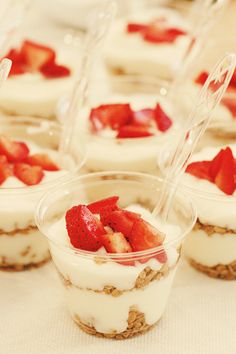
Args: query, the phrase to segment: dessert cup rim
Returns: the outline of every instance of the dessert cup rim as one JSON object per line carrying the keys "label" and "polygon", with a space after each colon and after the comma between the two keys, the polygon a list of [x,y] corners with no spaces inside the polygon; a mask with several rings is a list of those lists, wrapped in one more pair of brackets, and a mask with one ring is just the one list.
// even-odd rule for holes
{"label": "dessert cup rim", "polygon": [[[107,171],[105,172],[98,172],[82,175],[72,179],[60,185],[46,193],[39,201],[35,210],[35,220],[36,224],[39,229],[48,240],[48,241],[64,251],[69,254],[77,255],[86,258],[93,258],[96,256],[109,260],[114,259],[114,260],[123,258],[122,259],[126,261],[131,260],[138,260],[144,257],[152,256],[157,254],[163,252],[163,245],[164,245],[166,250],[172,245],[183,239],[191,230],[197,220],[197,216],[196,209],[193,204],[190,198],[186,195],[181,192],[181,196],[185,196],[189,206],[188,207],[191,211],[191,218],[192,220],[189,226],[186,227],[186,230],[176,237],[167,242],[157,247],[142,251],[138,251],[130,253],[111,253],[101,254],[94,252],[78,249],[72,246],[63,245],[53,239],[48,235],[44,231],[42,212],[44,217],[44,215],[47,209],[44,204],[49,197],[50,199],[50,195],[69,184],[77,182],[87,178],[106,176],[120,176],[130,176],[147,178],[154,181],[163,181],[163,179],[159,177],[143,173],[134,172],[118,171]],[[174,184],[169,182],[170,185],[174,186]],[[179,191],[175,194],[179,195]]]}
{"label": "dessert cup rim", "polygon": [[[87,156],[87,150],[84,146],[84,151],[80,151],[83,156],[79,164],[75,164],[75,165],[71,171],[67,171],[64,175],[53,179],[45,183],[41,183],[37,185],[31,185],[33,186],[26,185],[22,187],[8,188],[10,187],[0,187],[0,194],[25,194],[34,193],[43,190],[49,186],[54,185],[65,182],[73,177],[81,168],[84,164],[86,160]],[[43,124],[48,125],[50,128],[62,130],[62,126],[56,121],[51,121],[43,118],[25,117],[24,116],[20,117],[6,117],[2,116],[4,117],[0,117],[0,124],[3,123],[7,125],[12,123],[21,125],[22,123],[26,126],[30,126],[30,123],[34,125],[38,123],[39,124]]]}

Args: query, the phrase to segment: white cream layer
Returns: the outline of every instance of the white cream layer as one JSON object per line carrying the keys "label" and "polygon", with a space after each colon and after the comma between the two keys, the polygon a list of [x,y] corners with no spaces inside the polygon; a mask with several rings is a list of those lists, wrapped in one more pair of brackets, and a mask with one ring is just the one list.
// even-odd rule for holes
{"label": "white cream layer", "polygon": [[[192,198],[197,210],[198,217],[201,223],[236,230],[236,190],[232,196],[228,196],[218,188],[215,184],[208,181],[204,179],[200,179],[187,173],[185,173],[181,180],[182,184],[191,188],[191,190],[188,189],[188,195]],[[212,160],[215,155],[219,152],[221,147],[208,147],[197,153],[192,156],[191,162],[195,161]],[[236,157],[236,144],[232,144],[228,146],[230,146],[232,150],[235,157]]]}
{"label": "white cream layer", "polygon": [[139,33],[126,33],[126,25],[133,22],[146,24],[158,18],[165,17],[167,20],[168,26],[175,27],[185,30],[189,30],[189,24],[176,12],[172,10],[162,9],[147,11],[132,16],[128,19],[120,20],[115,23],[111,32],[105,51],[105,60],[108,67],[112,69],[121,69],[127,74],[153,75],[167,79],[172,78],[180,67],[190,40],[188,36],[179,36],[174,43],[151,43],[144,40]]}
{"label": "white cream layer", "polygon": [[215,233],[210,236],[203,230],[197,230],[191,232],[188,236],[184,244],[184,252],[186,256],[205,266],[211,267],[215,266],[219,264],[227,265],[232,262],[236,261],[236,235],[229,232],[229,233],[223,235]]}

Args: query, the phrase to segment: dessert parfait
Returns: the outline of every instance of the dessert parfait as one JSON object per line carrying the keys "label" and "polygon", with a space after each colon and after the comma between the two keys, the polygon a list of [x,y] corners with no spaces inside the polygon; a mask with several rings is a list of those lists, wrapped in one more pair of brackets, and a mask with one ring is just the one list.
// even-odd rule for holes
{"label": "dessert parfait", "polygon": [[188,193],[192,198],[197,210],[198,218],[196,223],[192,231],[188,236],[185,243],[185,253],[191,265],[200,271],[212,277],[229,280],[236,279],[236,211],[235,207],[236,199],[236,167],[236,144],[220,147],[208,147],[197,153],[193,156],[192,161],[187,167],[186,172],[183,179],[183,183]]}
{"label": "dessert parfait", "polygon": [[55,117],[57,103],[60,97],[69,91],[73,82],[73,75],[76,68],[75,59],[69,51],[61,51],[31,40],[24,39],[18,47],[10,48],[8,52],[4,56],[12,60],[12,66],[9,77],[0,93],[0,108],[5,112],[12,115],[37,116],[47,118],[51,118]]}
{"label": "dessert parfait", "polygon": [[164,223],[161,218],[152,214],[161,186],[162,180],[148,175],[125,173],[108,172],[86,175],[64,184],[59,188],[48,194],[42,199],[36,213],[37,224],[49,241],[52,257],[65,289],[68,306],[73,319],[81,329],[90,334],[105,338],[124,339],[145,332],[159,322],[166,307],[180,253],[182,239],[191,228],[195,220],[194,213],[190,202],[181,196],[176,196],[168,221]]}
{"label": "dessert parfait", "polygon": [[58,144],[60,133],[60,128],[57,124],[53,124],[39,119],[35,121],[30,119],[16,118],[17,119],[7,118],[0,121],[0,226],[0,269],[7,270],[23,270],[33,267],[37,267],[48,261],[50,257],[48,249],[47,243],[37,228],[34,221],[34,210],[37,202],[42,195],[49,189],[56,184],[67,179],[69,176],[79,168],[79,161],[82,161],[82,155],[78,147],[74,149],[74,154],[70,151],[63,157],[58,151]]}

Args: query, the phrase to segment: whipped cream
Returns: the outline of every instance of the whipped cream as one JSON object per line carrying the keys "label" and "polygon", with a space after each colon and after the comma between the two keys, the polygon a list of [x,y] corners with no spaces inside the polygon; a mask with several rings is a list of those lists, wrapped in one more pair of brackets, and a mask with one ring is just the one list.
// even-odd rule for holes
{"label": "whipped cream", "polygon": [[153,9],[150,11],[142,11],[142,13],[134,14],[129,17],[115,22],[111,31],[110,36],[105,49],[105,61],[108,67],[108,68],[121,70],[128,74],[153,75],[168,79],[174,77],[177,71],[180,67],[189,44],[190,39],[189,36],[185,35],[177,37],[173,43],[150,43],[143,40],[139,33],[126,33],[126,27],[129,22],[148,24],[157,18],[165,17],[167,21],[168,27],[176,27],[188,31],[190,28],[189,24],[175,11],[166,9]]}

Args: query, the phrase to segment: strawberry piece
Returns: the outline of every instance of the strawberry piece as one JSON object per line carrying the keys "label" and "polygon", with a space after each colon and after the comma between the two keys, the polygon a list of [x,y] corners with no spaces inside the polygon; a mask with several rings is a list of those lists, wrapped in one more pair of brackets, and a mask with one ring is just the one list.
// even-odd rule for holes
{"label": "strawberry piece", "polygon": [[152,225],[140,218],[134,222],[131,232],[128,237],[128,239],[130,243],[133,250],[134,251],[140,251],[145,250],[156,247],[162,245],[165,236],[152,226]]}
{"label": "strawberry piece", "polygon": [[52,160],[47,154],[39,154],[41,153],[27,156],[24,162],[32,166],[41,166],[43,170],[52,171],[58,171],[59,169],[59,168]]}
{"label": "strawberry piece", "polygon": [[128,24],[127,25],[127,32],[129,33],[133,33],[142,32],[142,31],[147,29],[148,26],[143,24],[134,23],[130,23]]}
{"label": "strawberry piece", "polygon": [[143,126],[148,127],[151,123],[153,119],[154,121],[154,110],[152,109],[146,108],[148,109],[143,109],[139,111],[133,112],[132,122],[130,123],[133,125]]}
{"label": "strawberry piece", "polygon": [[18,75],[24,74],[26,71],[24,65],[12,62],[11,70],[10,71],[9,76]]}
{"label": "strawberry piece", "polygon": [[118,232],[114,232],[116,233],[109,233],[101,235],[100,239],[107,252],[112,253],[125,253],[132,252],[132,249],[130,245],[122,233]]}
{"label": "strawberry piece", "polygon": [[58,78],[65,77],[70,75],[70,70],[68,67],[61,65],[59,65],[52,61],[49,61],[42,65],[39,69],[42,74],[47,78]]}
{"label": "strawberry piece", "polygon": [[235,189],[234,172],[234,158],[231,150],[228,146],[224,151],[224,155],[223,158],[221,162],[220,168],[215,178],[215,183],[218,187],[220,189],[225,193],[229,195],[233,194]]}
{"label": "strawberry piece", "polygon": [[103,225],[108,225],[109,218],[110,214],[114,211],[117,211],[121,209],[115,204],[111,204],[106,206],[100,210],[100,219]]}
{"label": "strawberry piece", "polygon": [[223,149],[222,148],[219,152],[210,163],[209,174],[213,182],[215,179],[215,178],[219,171],[225,154],[225,150]]}
{"label": "strawberry piece", "polygon": [[99,214],[100,213],[102,209],[116,205],[117,202],[119,198],[118,196],[113,196],[88,204],[87,207],[91,212],[95,214]]}
{"label": "strawberry piece", "polygon": [[16,49],[12,49],[4,56],[7,58],[11,60],[12,60],[12,64],[9,76],[14,75],[18,75],[22,74],[26,72],[26,67],[25,69],[26,64],[25,62],[25,58],[21,51],[19,51]]}
{"label": "strawberry piece", "polygon": [[26,63],[28,67],[30,67],[32,71],[37,71],[43,65],[50,62],[54,62],[56,57],[55,51],[53,50],[49,47],[33,42],[34,41],[25,40],[22,45],[22,49],[21,50],[22,54],[25,58]]}
{"label": "strawberry piece", "polygon": [[235,70],[232,76],[231,80],[229,84],[230,87],[235,89],[236,87],[236,70]]}
{"label": "strawberry piece", "polygon": [[117,232],[121,232],[125,237],[129,237],[130,234],[133,226],[134,222],[124,211],[125,210],[116,210],[108,214],[105,219],[102,213],[101,214],[101,220],[103,223],[103,225],[109,226],[113,231]]}
{"label": "strawberry piece", "polygon": [[186,35],[186,32],[180,29],[174,28],[165,29],[158,26],[154,23],[147,27],[147,29],[142,32],[144,40],[154,43],[173,43],[179,35]]}
{"label": "strawberry piece", "polygon": [[133,113],[129,104],[108,104],[106,105],[100,105],[99,107],[92,109],[89,118],[91,122],[93,131],[98,131],[104,128],[109,126],[110,127],[114,130],[118,129],[124,125],[129,123],[132,119],[132,115]]}
{"label": "strawberry piece", "polygon": [[163,132],[167,131],[172,125],[172,121],[163,110],[160,105],[161,104],[157,104],[155,108],[154,114],[154,118],[157,126],[160,131]]}
{"label": "strawberry piece", "polygon": [[210,180],[208,181],[213,182],[213,178],[211,176],[210,171],[211,165],[211,161],[198,161],[189,164],[186,169],[186,172],[198,178],[203,179]]}
{"label": "strawberry piece", "polygon": [[11,167],[7,160],[6,156],[2,155],[0,155],[0,184],[2,184],[7,178],[13,174],[12,168]]}
{"label": "strawberry piece", "polygon": [[66,221],[66,226],[69,237],[72,245],[77,248],[84,250],[91,251],[97,251],[102,245],[101,240],[101,236],[106,234],[106,230],[104,228],[102,224],[90,211],[85,205],[79,205],[73,207],[69,210],[67,212],[65,217]]}
{"label": "strawberry piece", "polygon": [[140,214],[126,210],[122,210],[125,216],[129,218],[131,221],[135,221],[141,217],[141,214]]}
{"label": "strawberry piece", "polygon": [[31,186],[32,185],[36,185],[40,183],[44,176],[44,174],[42,168],[39,166],[31,166],[27,164],[23,163],[16,163],[14,166],[14,175],[20,180],[27,185]]}
{"label": "strawberry piece", "polygon": [[120,128],[117,134],[116,138],[133,138],[148,137],[153,135],[152,133],[148,131],[148,128],[144,126],[130,125],[125,125]]}
{"label": "strawberry piece", "polygon": [[0,139],[0,154],[5,155],[7,158],[9,162],[18,162],[22,161],[27,157],[29,153],[29,149],[25,143],[21,142],[12,141],[7,137],[1,134]]}
{"label": "strawberry piece", "polygon": [[228,108],[228,109],[231,113],[234,119],[236,116],[236,103],[235,99],[226,97],[222,99],[222,104]]}
{"label": "strawberry piece", "polygon": [[204,85],[204,84],[208,77],[208,73],[205,71],[204,71],[200,73],[195,80],[195,83],[202,85]]}

